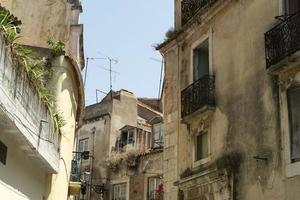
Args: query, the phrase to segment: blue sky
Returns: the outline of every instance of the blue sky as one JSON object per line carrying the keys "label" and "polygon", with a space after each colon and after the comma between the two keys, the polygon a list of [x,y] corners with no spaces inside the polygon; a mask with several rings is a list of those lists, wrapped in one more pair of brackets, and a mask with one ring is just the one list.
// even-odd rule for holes
{"label": "blue sky", "polygon": [[[161,59],[160,53],[154,50],[152,46],[163,41],[165,33],[169,28],[173,26],[173,0],[108,0],[104,1],[94,0],[84,0],[83,3],[84,12],[81,16],[81,22],[84,26],[85,57],[100,57],[109,56],[118,59],[118,63],[112,65],[113,70],[118,72],[119,74],[112,73],[113,87],[114,91],[123,88],[132,91],[139,97],[157,97],[158,93],[161,64],[149,58]],[[109,62],[106,60],[94,60],[89,62],[86,89],[86,106],[96,102],[96,89],[109,92],[109,72],[102,68],[109,68]],[[99,94],[99,98],[103,98],[103,94]]]}

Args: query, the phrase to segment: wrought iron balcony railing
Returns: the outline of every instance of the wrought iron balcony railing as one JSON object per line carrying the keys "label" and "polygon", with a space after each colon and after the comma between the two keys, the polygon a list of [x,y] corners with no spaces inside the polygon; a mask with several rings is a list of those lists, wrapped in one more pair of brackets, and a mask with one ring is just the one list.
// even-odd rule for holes
{"label": "wrought iron balcony railing", "polygon": [[266,60],[267,68],[277,63],[286,57],[289,56],[299,50],[300,50],[300,12],[298,12],[292,15],[291,15],[267,32],[265,34],[265,42]]}
{"label": "wrought iron balcony railing", "polygon": [[181,5],[181,11],[182,19],[181,17],[182,22],[182,26],[183,25],[187,22],[196,14],[202,9],[212,5],[219,0],[182,0]]}
{"label": "wrought iron balcony railing", "polygon": [[207,75],[194,82],[194,83],[190,85],[181,92],[181,117],[185,117],[204,107],[205,106],[209,106],[214,107],[215,105],[215,87],[214,80],[215,80],[214,76]]}

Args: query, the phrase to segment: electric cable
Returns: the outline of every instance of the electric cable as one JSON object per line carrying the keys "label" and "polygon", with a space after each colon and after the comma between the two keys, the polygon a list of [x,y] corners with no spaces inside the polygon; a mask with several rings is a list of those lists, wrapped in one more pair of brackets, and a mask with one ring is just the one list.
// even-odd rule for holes
{"label": "electric cable", "polygon": [[20,124],[27,130],[28,130],[32,138],[37,142],[36,138],[32,135],[34,135],[40,139],[44,141],[48,142],[54,145],[56,144],[52,141],[48,139],[42,137],[26,125],[23,122],[16,114],[13,114],[6,109],[2,103],[0,103],[0,106],[3,111],[8,115],[15,120]]}
{"label": "electric cable", "polygon": [[69,182],[69,178],[68,180],[69,175],[68,175],[66,163],[63,157],[59,158],[63,161],[65,169],[66,177],[66,181]]}

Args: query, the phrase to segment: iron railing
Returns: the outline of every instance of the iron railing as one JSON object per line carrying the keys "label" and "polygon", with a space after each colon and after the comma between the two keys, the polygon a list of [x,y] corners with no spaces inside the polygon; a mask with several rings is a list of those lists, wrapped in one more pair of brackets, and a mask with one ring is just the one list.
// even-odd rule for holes
{"label": "iron railing", "polygon": [[181,5],[181,19],[182,25],[186,24],[191,18],[201,10],[207,7],[212,5],[219,0],[182,0]]}
{"label": "iron railing", "polygon": [[267,68],[277,63],[286,57],[294,53],[299,50],[300,50],[300,12],[298,12],[294,14],[289,16],[274,27],[272,29],[265,33],[265,44],[266,60]]}
{"label": "iron railing", "polygon": [[214,76],[208,75],[207,75],[202,78],[201,78],[190,85],[181,92],[181,116],[183,117],[187,116],[204,107],[205,106],[212,106],[212,108],[215,104],[215,87],[214,80],[215,80]]}

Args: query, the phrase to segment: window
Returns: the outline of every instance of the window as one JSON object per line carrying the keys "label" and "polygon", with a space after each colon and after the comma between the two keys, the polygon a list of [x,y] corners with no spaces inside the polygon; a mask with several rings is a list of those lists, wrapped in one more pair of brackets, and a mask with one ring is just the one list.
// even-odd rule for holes
{"label": "window", "polygon": [[128,132],[126,131],[124,132],[122,132],[121,135],[121,145],[122,149],[125,145],[127,145],[128,136]]}
{"label": "window", "polygon": [[126,200],[126,183],[121,183],[123,184],[117,184],[113,185],[113,195],[112,200]]}
{"label": "window", "polygon": [[148,179],[148,184],[147,188],[148,186],[147,195],[147,200],[156,200],[161,199],[160,194],[160,190],[162,190],[161,185],[161,179],[158,177],[151,177],[149,178]]}
{"label": "window", "polygon": [[137,148],[140,152],[141,151],[143,150],[142,139],[143,141],[143,133],[141,129],[137,129],[137,134],[136,138],[137,142],[136,140]]}
{"label": "window", "polygon": [[154,143],[154,147],[159,147],[163,146],[163,140],[162,125],[161,123],[157,123],[159,124],[155,124],[153,125]]}
{"label": "window", "polygon": [[80,141],[79,139],[79,144],[78,151],[81,152],[88,151],[89,147],[88,149],[88,139],[81,139]]}
{"label": "window", "polygon": [[150,132],[146,132],[147,136],[146,134],[147,140],[147,144],[146,149],[151,149],[152,147],[153,140],[152,135],[152,133]]}
{"label": "window", "polygon": [[0,141],[0,162],[5,165],[6,165],[7,151],[7,146],[3,143]]}
{"label": "window", "polygon": [[122,151],[125,146],[129,144],[133,144],[131,145],[134,146],[136,138],[135,129],[133,129],[126,131],[122,131],[121,134],[120,138],[117,138],[116,145],[117,152],[118,151]]}
{"label": "window", "polygon": [[205,76],[205,75],[209,75],[209,44],[208,39],[206,40],[193,50],[193,80],[196,81]]}
{"label": "window", "polygon": [[290,143],[291,161],[293,162],[300,161],[300,86],[296,87],[293,87],[289,89],[288,89],[287,93],[288,101],[289,118],[290,132]]}
{"label": "window", "polygon": [[288,14],[293,14],[299,11],[300,9],[300,0],[288,0],[284,1],[286,2],[286,10]]}
{"label": "window", "polygon": [[135,139],[134,136],[135,138],[135,134],[134,130],[130,130],[128,133],[128,144],[134,144],[135,140]]}
{"label": "window", "polygon": [[202,132],[196,136],[195,147],[195,161],[199,161],[208,157],[208,133],[206,132]]}

